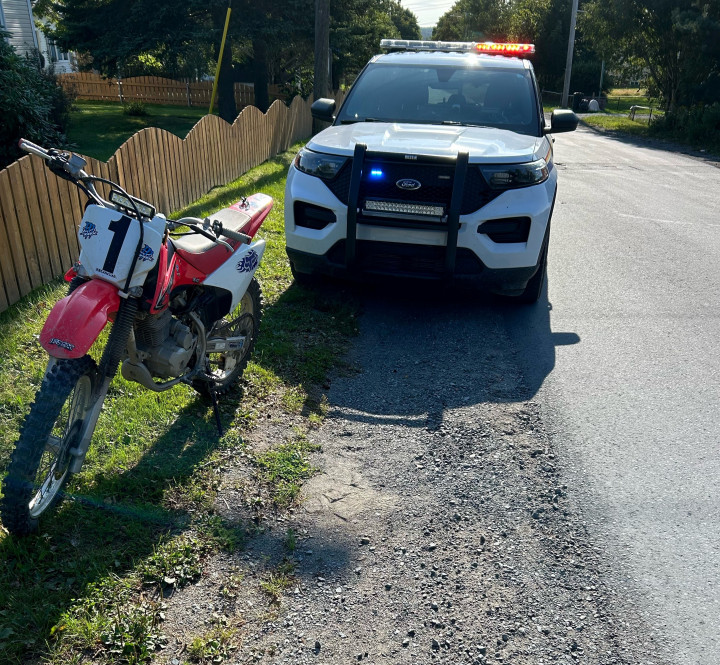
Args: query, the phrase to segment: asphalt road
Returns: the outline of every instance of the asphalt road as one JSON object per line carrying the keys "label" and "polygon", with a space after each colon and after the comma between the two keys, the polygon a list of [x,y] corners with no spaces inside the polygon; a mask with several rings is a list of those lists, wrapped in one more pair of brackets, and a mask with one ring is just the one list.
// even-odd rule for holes
{"label": "asphalt road", "polygon": [[582,507],[592,536],[607,550],[619,584],[641,609],[659,642],[668,648],[676,665],[720,664],[720,378],[720,165],[648,144],[625,142],[583,129],[556,137],[555,156],[560,182],[552,229],[547,301],[528,311],[504,309],[504,319],[525,379],[526,397],[538,402],[575,497]]}

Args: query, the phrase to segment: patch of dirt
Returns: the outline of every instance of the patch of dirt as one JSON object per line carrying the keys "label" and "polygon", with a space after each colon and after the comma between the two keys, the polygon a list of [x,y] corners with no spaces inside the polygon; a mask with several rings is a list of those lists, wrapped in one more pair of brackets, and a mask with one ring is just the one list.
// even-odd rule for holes
{"label": "patch of dirt", "polygon": [[[422,301],[403,305],[388,301],[368,305],[352,358],[363,370],[359,375],[334,381],[329,395],[330,412],[323,426],[309,437],[322,448],[313,461],[322,471],[305,485],[303,505],[288,515],[262,519],[262,530],[243,551],[214,558],[203,581],[170,599],[164,631],[176,638],[159,660],[182,663],[193,632],[211,624],[218,613],[238,629],[237,647],[229,663],[416,663],[544,665],[550,663],[635,664],[672,662],[664,657],[651,629],[634,609],[572,502],[537,403],[515,397],[525,392],[496,309],[453,304],[428,309]],[[277,606],[260,590],[260,582],[290,558],[295,564],[294,578]],[[243,517],[243,501],[222,492],[219,511]],[[243,583],[228,597],[223,585],[231,575],[242,575]],[[288,544],[288,529],[292,529],[294,550]]]}

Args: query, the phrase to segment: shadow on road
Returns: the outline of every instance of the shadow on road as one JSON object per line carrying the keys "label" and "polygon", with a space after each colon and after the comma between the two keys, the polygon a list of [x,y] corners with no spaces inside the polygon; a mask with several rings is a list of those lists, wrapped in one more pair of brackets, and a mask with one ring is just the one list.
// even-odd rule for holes
{"label": "shadow on road", "polygon": [[552,331],[551,326],[552,304],[547,299],[547,282],[539,302],[532,306],[519,306],[502,302],[497,305],[498,312],[504,317],[507,335],[513,344],[519,369],[523,377],[523,383],[518,392],[518,399],[531,399],[538,391],[547,377],[554,369],[556,347],[578,344],[581,338],[574,332]]}
{"label": "shadow on road", "polygon": [[555,367],[555,347],[580,343],[577,333],[551,330],[552,305],[548,302],[546,289],[539,303],[532,306],[516,304],[496,297],[479,295],[473,292],[416,283],[409,285],[357,287],[356,292],[363,304],[361,334],[354,347],[352,361],[362,369],[363,376],[332,396],[332,401],[343,410],[343,417],[372,424],[401,424],[411,427],[433,427],[442,421],[444,410],[482,403],[500,403],[524,401],[532,398]]}

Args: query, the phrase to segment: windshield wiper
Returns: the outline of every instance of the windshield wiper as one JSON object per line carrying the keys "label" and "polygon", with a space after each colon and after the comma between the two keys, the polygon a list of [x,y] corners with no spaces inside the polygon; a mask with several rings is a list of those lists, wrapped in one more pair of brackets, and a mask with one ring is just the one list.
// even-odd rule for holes
{"label": "windshield wiper", "polygon": [[491,126],[472,123],[449,120],[445,120],[438,123],[433,123],[436,124],[458,126],[462,126],[478,128],[491,128]]}
{"label": "windshield wiper", "polygon": [[360,122],[389,122],[391,121],[375,118],[369,117],[367,118],[361,118],[343,119],[340,124],[344,125],[345,124],[352,124]]}

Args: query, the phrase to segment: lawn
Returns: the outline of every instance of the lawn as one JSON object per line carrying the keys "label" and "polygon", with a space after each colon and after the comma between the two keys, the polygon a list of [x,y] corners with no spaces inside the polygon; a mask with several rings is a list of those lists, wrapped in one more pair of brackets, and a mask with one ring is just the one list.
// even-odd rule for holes
{"label": "lawn", "polygon": [[199,107],[189,107],[177,105],[146,105],[147,116],[131,116],[123,113],[123,105],[111,102],[76,100],[67,133],[68,140],[73,150],[85,155],[105,161],[133,134],[146,127],[158,127],[184,138],[192,127],[206,114],[207,109]]}
{"label": "lawn", "polygon": [[[314,472],[307,458],[313,448],[306,434],[325,417],[324,387],[356,331],[357,303],[339,288],[328,292],[303,289],[293,283],[284,249],[283,200],[286,171],[299,145],[224,187],[217,188],[179,214],[201,216],[260,190],[274,197],[277,204],[259,232],[268,245],[258,272],[265,299],[263,321],[256,348],[241,385],[220,400],[225,435],[218,436],[210,406],[185,385],[155,394],[118,376],[114,379],[83,471],[68,483],[68,496],[55,512],[42,518],[39,534],[23,539],[13,538],[0,528],[0,663],[10,665],[29,663],[142,663],[163,644],[163,595],[203,578],[205,559],[220,551],[236,551],[274,511],[282,511],[297,501],[302,481]],[[47,358],[36,339],[53,303],[65,293],[66,285],[56,283],[40,289],[0,315],[0,475],[6,467],[18,430],[41,380]],[[246,513],[254,513],[256,520],[224,519],[215,511],[215,497],[223,482],[222,468],[240,468],[248,480]],[[250,432],[264,423],[293,422],[293,426],[268,449],[256,450],[246,442]],[[239,626],[228,624],[223,638],[232,641]],[[191,652],[201,636],[190,636],[187,647]]]}

